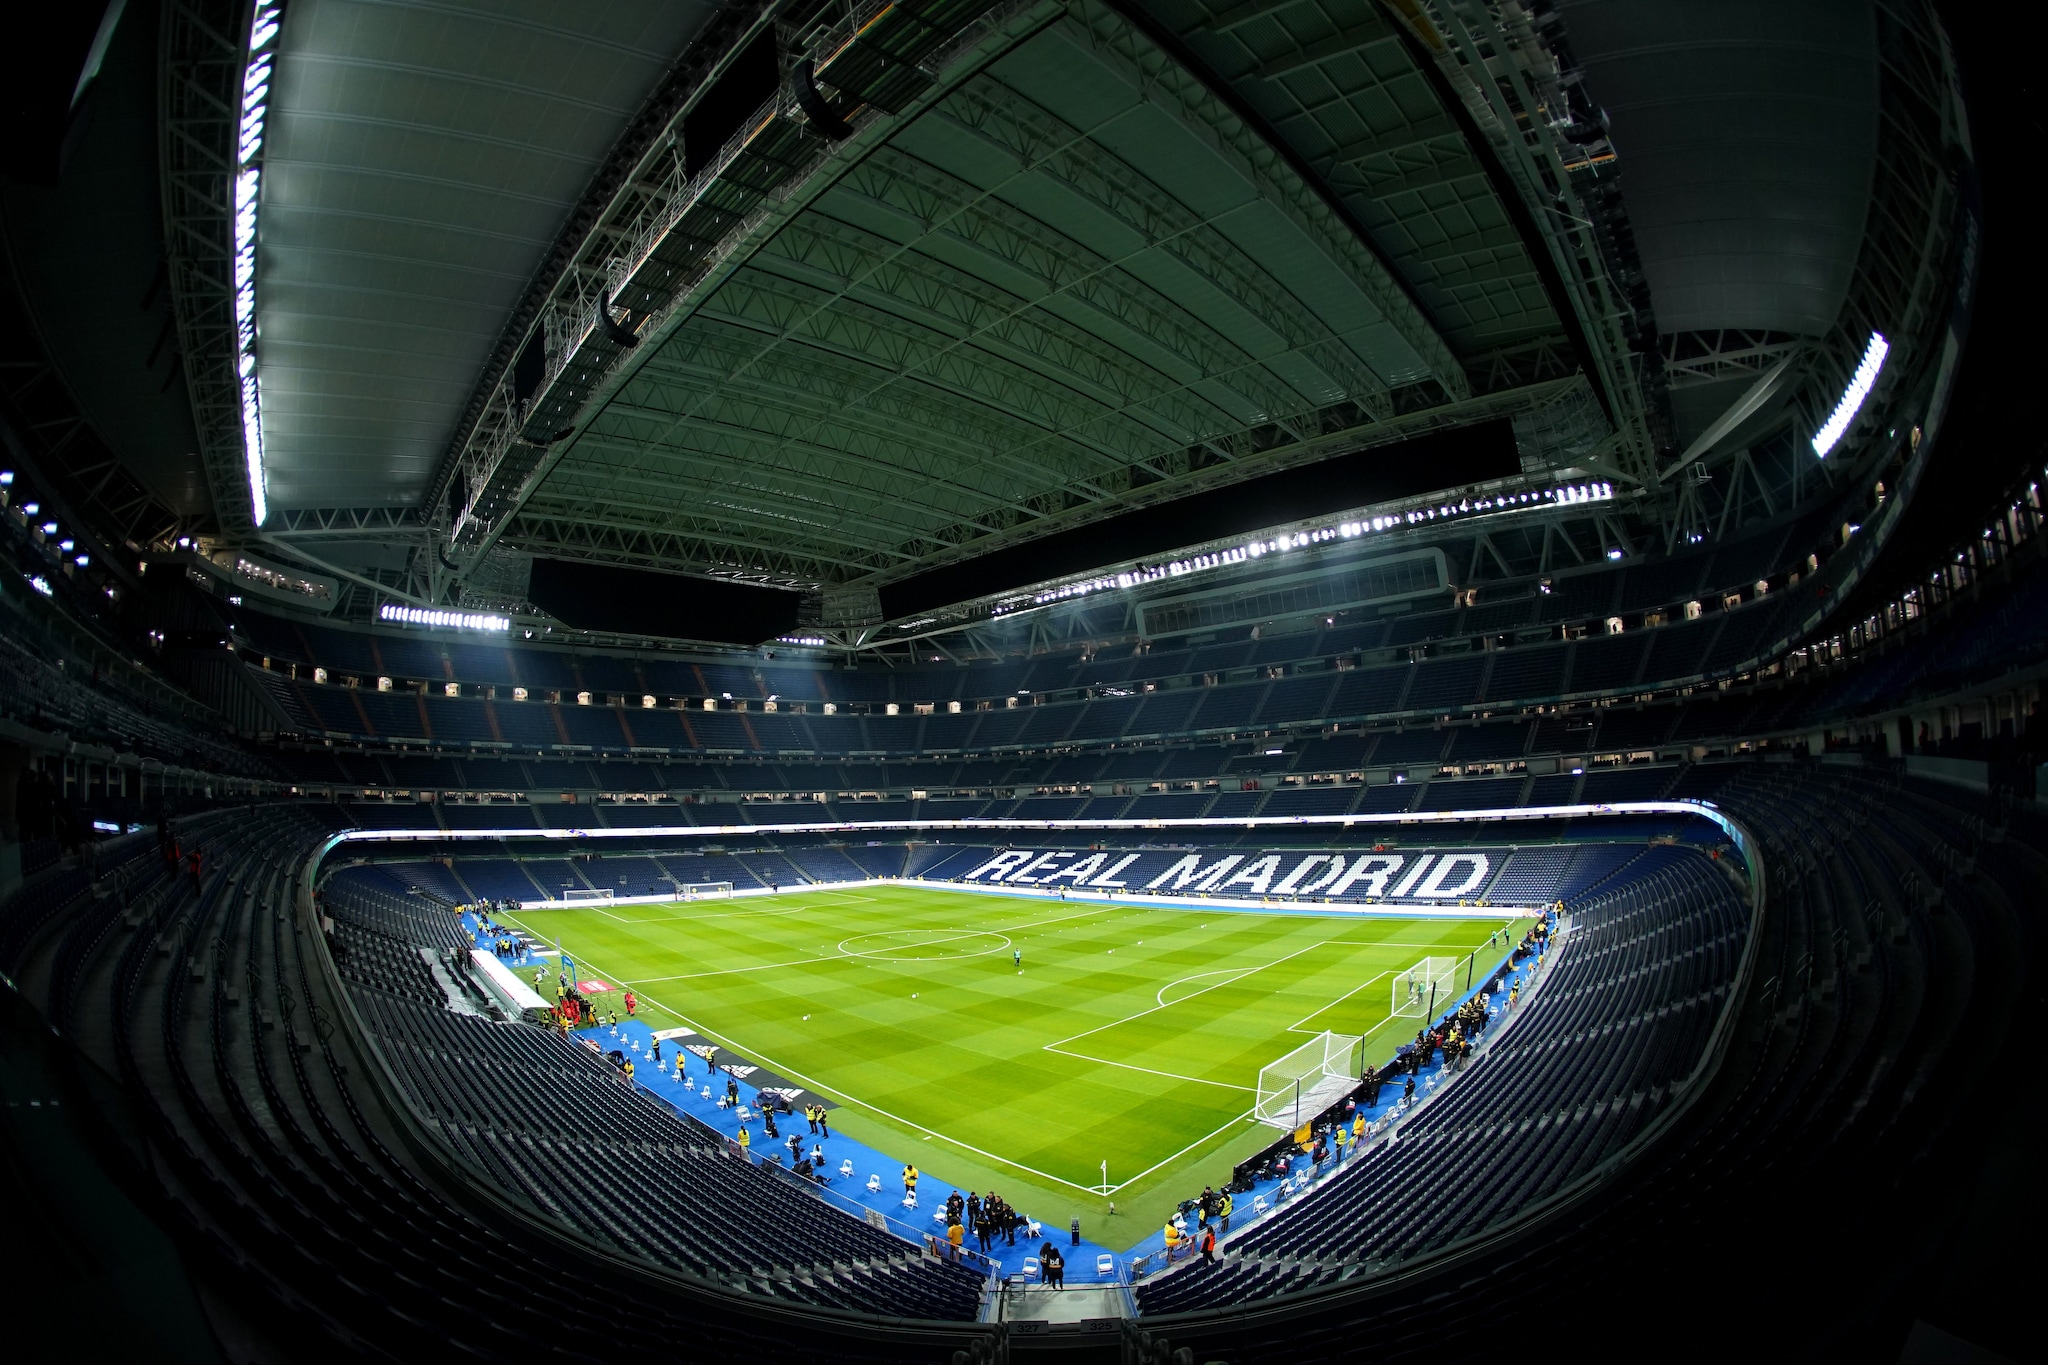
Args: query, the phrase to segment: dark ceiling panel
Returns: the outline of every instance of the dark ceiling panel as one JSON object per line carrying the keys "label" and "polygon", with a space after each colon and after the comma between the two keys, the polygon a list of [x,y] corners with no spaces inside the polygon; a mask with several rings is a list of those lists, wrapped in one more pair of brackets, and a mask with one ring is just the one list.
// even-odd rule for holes
{"label": "dark ceiling panel", "polygon": [[533,561],[529,592],[530,600],[566,624],[581,629],[745,645],[758,644],[788,632],[796,625],[799,594],[767,587],[584,562],[541,558]]}
{"label": "dark ceiling panel", "polygon": [[[163,242],[155,134],[157,6],[131,2],[114,32],[88,99],[90,113],[73,126],[65,175],[55,187],[15,184],[0,191],[0,207],[18,288],[34,319],[36,337],[80,408],[132,476],[181,516],[205,517],[211,508],[172,318],[171,295],[162,272]],[[78,79],[75,63],[66,82]]]}

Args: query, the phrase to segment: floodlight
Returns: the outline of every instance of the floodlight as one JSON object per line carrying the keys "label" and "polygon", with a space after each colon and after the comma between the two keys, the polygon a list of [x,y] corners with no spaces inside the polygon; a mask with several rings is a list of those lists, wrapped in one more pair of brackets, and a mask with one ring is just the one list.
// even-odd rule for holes
{"label": "floodlight", "polygon": [[281,23],[281,0],[257,0],[251,20],[240,100],[235,177],[233,181],[232,269],[244,451],[253,522],[260,526],[267,520],[267,494],[260,411],[260,390],[255,353],[257,337],[255,295],[257,216],[261,194],[261,155],[271,81]]}
{"label": "floodlight", "polygon": [[25,516],[33,517],[39,513],[39,503],[33,502],[29,502],[22,505],[22,511]]}
{"label": "floodlight", "polygon": [[67,538],[60,542],[59,547],[60,551],[68,553],[75,548],[75,540]]}
{"label": "floodlight", "polygon": [[382,620],[412,624],[474,630],[508,631],[512,623],[505,617],[482,613],[470,613],[423,609],[387,603],[379,608],[378,616]]}
{"label": "floodlight", "polygon": [[15,475],[13,471],[0,471],[0,487],[4,487],[11,486],[15,480]]}
{"label": "floodlight", "polygon": [[43,524],[40,528],[42,532],[45,536],[54,536],[58,533],[59,527],[55,521],[51,521]]}
{"label": "floodlight", "polygon": [[1861,361],[1831,414],[1811,439],[1816,458],[1825,458],[1846,432],[1874,387],[1889,349],[1888,340],[1880,333],[1873,331],[1867,343]]}

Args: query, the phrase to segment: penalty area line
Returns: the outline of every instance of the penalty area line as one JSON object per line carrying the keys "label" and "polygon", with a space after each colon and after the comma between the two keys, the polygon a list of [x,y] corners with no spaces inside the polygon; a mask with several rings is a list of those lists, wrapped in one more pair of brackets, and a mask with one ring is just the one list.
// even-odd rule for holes
{"label": "penalty area line", "polygon": [[[1326,945],[1326,941],[1318,941],[1268,962],[1251,966],[1229,981],[1219,982],[1192,992],[1174,1001],[1175,1005],[1184,1004],[1200,995],[1222,987]],[[1045,1046],[1046,1050],[1054,1050],[1064,1045],[1173,1006],[1158,1004],[1055,1041]]]}
{"label": "penalty area line", "polygon": [[[1288,1026],[1285,1031],[1318,1033],[1322,1031],[1304,1028],[1307,1023],[1335,1008],[1351,997],[1393,974],[1392,970],[1385,970],[1341,995],[1325,1003]],[[1388,1018],[1396,1017],[1390,1013]]]}
{"label": "penalty area line", "polygon": [[1254,1110],[1247,1110],[1242,1114],[1228,1121],[1136,1175],[1108,1189],[1103,1193],[1114,1194],[1129,1186],[1138,1182],[1237,1125],[1253,1121]]}
{"label": "penalty area line", "polygon": [[1254,1093],[1254,1088],[1218,1081],[1184,1075],[1068,1051],[1055,1044],[1043,1045],[1042,1050],[1066,1057],[1106,1066],[1128,1069],[1187,1083],[1194,1083]]}

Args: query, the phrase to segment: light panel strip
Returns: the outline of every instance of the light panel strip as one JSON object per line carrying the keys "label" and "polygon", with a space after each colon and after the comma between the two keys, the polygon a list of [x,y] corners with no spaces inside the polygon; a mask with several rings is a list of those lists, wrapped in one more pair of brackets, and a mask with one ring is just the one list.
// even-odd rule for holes
{"label": "light panel strip", "polygon": [[508,618],[492,614],[472,613],[435,609],[426,609],[387,603],[380,607],[378,616],[381,621],[424,626],[483,631],[508,631],[513,623]]}
{"label": "light panel strip", "polygon": [[252,19],[241,91],[234,189],[233,266],[238,374],[245,459],[253,522],[260,527],[267,518],[267,493],[256,348],[257,338],[255,299],[257,220],[261,183],[261,156],[268,104],[281,25],[282,0],[257,0]]}
{"label": "light panel strip", "polygon": [[1872,331],[1860,362],[1832,413],[1811,439],[1816,458],[1825,458],[1846,432],[1872,390],[1888,353],[1888,340],[1880,333]]}
{"label": "light panel strip", "polygon": [[1339,539],[1350,539],[1470,516],[1611,500],[1616,496],[1612,483],[1602,481],[1473,498],[1379,516],[1344,521],[1270,538],[1256,538],[1238,546],[1049,589],[1026,600],[999,603],[990,614],[999,616],[1113,589],[1125,589],[1202,572]]}

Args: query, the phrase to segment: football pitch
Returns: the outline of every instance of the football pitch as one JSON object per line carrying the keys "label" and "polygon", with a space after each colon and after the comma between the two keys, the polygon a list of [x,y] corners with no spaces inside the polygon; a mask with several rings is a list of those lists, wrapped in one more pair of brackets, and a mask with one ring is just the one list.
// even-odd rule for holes
{"label": "football pitch", "polygon": [[727,1049],[839,1103],[833,1127],[927,1172],[930,1187],[994,1189],[1051,1226],[1077,1215],[1100,1238],[1111,1199],[1131,1242],[1143,1237],[1180,1198],[1228,1179],[1232,1165],[1280,1135],[1251,1118],[1259,1069],[1326,1029],[1365,1037],[1365,1060],[1382,1063],[1420,1022],[1391,1016],[1393,977],[1427,956],[1477,956],[1472,979],[1482,979],[1513,939],[1486,946],[1507,917],[1422,919],[1049,900],[930,888],[875,885],[852,890],[789,891],[773,897],[522,910],[516,922],[576,960],[580,974],[632,989],[649,1024],[689,1026]]}

